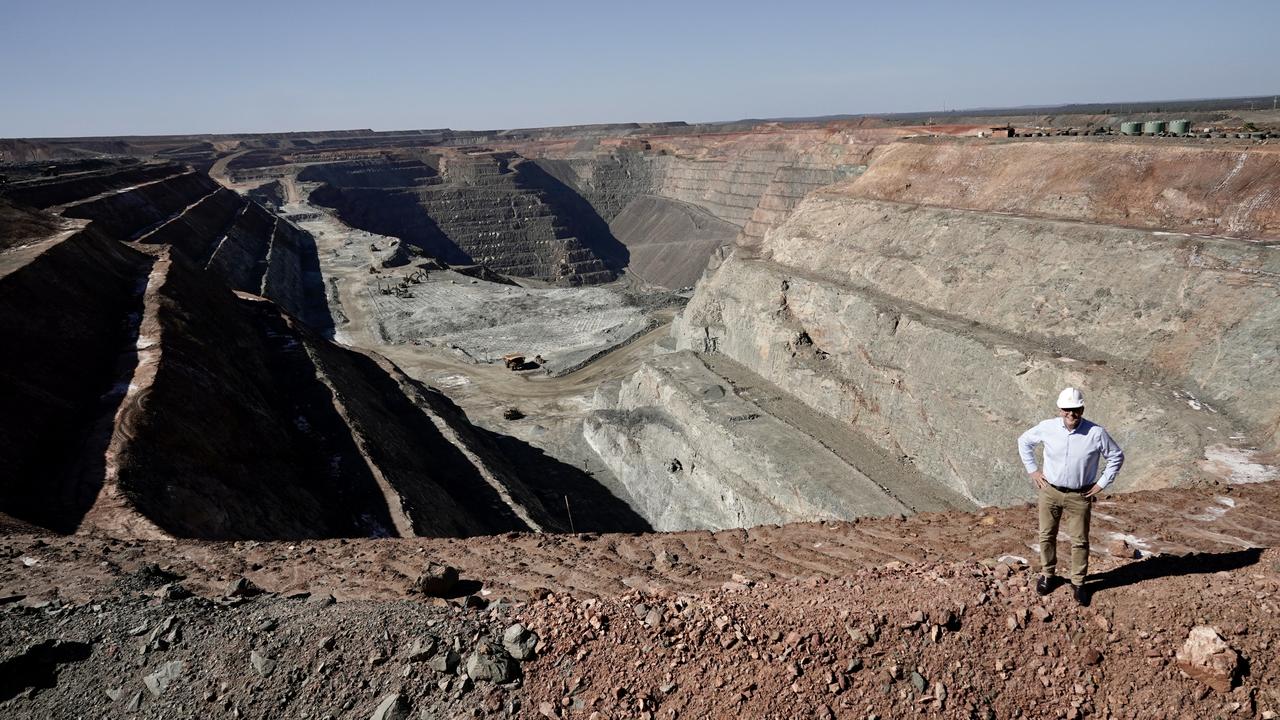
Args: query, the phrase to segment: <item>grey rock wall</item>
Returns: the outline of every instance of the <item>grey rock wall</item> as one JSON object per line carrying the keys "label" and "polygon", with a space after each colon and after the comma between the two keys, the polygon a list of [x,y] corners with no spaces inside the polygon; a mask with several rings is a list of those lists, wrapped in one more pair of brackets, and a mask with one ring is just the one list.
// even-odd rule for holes
{"label": "grey rock wall", "polygon": [[1120,488],[1137,489],[1189,483],[1201,478],[1206,449],[1247,440],[1272,442],[1277,344],[1269,332],[1279,318],[1274,286],[1275,250],[1264,245],[1169,236],[1162,233],[819,196],[804,202],[790,220],[767,237],[759,257],[740,249],[706,278],[673,329],[677,347],[727,355],[794,394],[800,400],[908,460],[923,473],[981,503],[1007,503],[1031,497],[1013,442],[1023,429],[1053,413],[1052,401],[1061,386],[1084,387],[1089,416],[1108,428],[1129,454]]}
{"label": "grey rock wall", "polygon": [[658,530],[709,529],[908,513],[908,507],[813,439],[736,395],[729,383],[708,368],[693,352],[667,354],[646,364],[628,380],[598,392],[595,411],[585,421],[585,439],[607,463],[627,489],[637,511]]}
{"label": "grey rock wall", "polygon": [[537,158],[538,165],[570,186],[592,205],[630,252],[628,268],[645,279],[671,288],[692,284],[712,253],[730,237],[745,245],[758,244],[765,232],[785,219],[798,202],[816,189],[857,176],[866,169],[865,160],[870,146],[839,138],[826,137],[793,145],[746,140],[720,148],[714,140],[706,147],[656,149],[644,143],[566,158]]}
{"label": "grey rock wall", "polygon": [[961,211],[821,195],[815,197],[765,244],[764,253],[780,266],[815,273],[821,281],[860,287],[1007,335],[1015,347],[1038,347],[1085,361],[1104,362],[1123,377],[1158,382],[1189,391],[1204,402],[1260,432],[1259,440],[1270,440],[1280,414],[1274,397],[1280,385],[1280,350],[1273,330],[1280,325],[1276,286],[1280,276],[1280,249],[1266,243]]}
{"label": "grey rock wall", "polygon": [[649,154],[634,150],[594,154],[573,159],[536,158],[535,162],[548,173],[574,189],[586,200],[605,221],[610,222],[633,200],[643,195],[656,193],[657,188],[654,164]]}
{"label": "grey rock wall", "polygon": [[1063,385],[1085,387],[1090,416],[1108,428],[1129,453],[1124,486],[1131,488],[1176,484],[1194,480],[1199,452],[1207,443],[1226,441],[1232,431],[1220,418],[1180,403],[1168,389],[1128,380],[1105,366],[1063,358],[961,320],[937,316],[924,309],[847,286],[812,279],[773,264],[731,257],[702,286],[677,327],[679,347],[720,352],[749,367],[851,432],[861,433],[932,479],[982,504],[1001,504],[1029,498],[1032,494],[1016,454],[1015,439],[1026,427],[1053,414],[1052,400]]}

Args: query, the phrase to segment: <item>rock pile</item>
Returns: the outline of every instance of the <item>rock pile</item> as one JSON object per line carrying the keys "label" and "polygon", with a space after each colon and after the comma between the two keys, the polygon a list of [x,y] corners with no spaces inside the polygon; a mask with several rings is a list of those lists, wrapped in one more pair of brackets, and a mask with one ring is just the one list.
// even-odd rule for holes
{"label": "rock pile", "polygon": [[[561,558],[575,542],[600,550],[596,555],[571,555],[564,565],[595,573],[621,573],[637,588],[618,592],[532,592],[515,601],[479,571],[482,566],[507,568],[508,581],[530,582],[534,575],[511,575],[536,557],[530,545],[520,558],[442,562],[445,552],[371,555],[412,541],[301,543],[290,554],[274,543],[153,543],[11,536],[0,542],[0,716],[19,718],[79,716],[199,716],[569,718],[901,717],[996,718],[1045,715],[1070,718],[1269,717],[1280,709],[1275,641],[1280,635],[1280,556],[1275,549],[1151,557],[1128,564],[1109,556],[1098,557],[1094,605],[1080,609],[1064,590],[1037,596],[1034,568],[1007,553],[986,559],[838,564],[821,551],[836,528],[775,527],[772,558],[748,550],[745,533],[658,535],[661,548],[642,559],[697,582],[680,587],[647,584],[618,560],[638,553],[620,534],[530,538]],[[928,542],[926,527],[950,521],[939,516],[866,527],[886,550],[900,545],[898,537]],[[410,591],[419,576],[453,576],[448,567],[467,568],[446,599]],[[352,570],[379,566],[382,584],[370,585]],[[480,541],[440,541],[487,553]],[[157,590],[177,584],[192,590],[184,597]],[[712,542],[734,553],[738,562],[714,554]],[[968,516],[957,530],[988,527]],[[504,548],[524,545],[514,536],[500,538]],[[263,591],[245,595],[249,582]],[[310,562],[327,570],[311,575]]]}

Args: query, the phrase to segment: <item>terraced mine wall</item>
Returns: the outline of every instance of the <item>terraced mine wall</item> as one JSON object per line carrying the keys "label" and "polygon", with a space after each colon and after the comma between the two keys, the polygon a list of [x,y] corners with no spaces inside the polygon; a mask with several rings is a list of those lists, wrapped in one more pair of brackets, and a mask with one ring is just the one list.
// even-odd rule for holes
{"label": "terraced mine wall", "polygon": [[5,190],[5,196],[13,202],[42,209],[69,203],[176,175],[183,171],[181,166],[170,163],[158,163],[136,166],[123,169],[109,168],[68,177],[57,177],[26,182]]}
{"label": "terraced mine wall", "polygon": [[577,285],[607,282],[616,276],[611,268],[625,265],[625,257],[593,209],[551,176],[511,153],[449,152],[439,159],[440,172],[419,163],[422,172],[416,175],[403,163],[315,166],[302,171],[299,179],[326,183],[311,194],[312,201],[335,208],[345,222],[368,231],[401,238],[450,263],[481,263],[500,273]]}
{"label": "terraced mine wall", "polygon": [[6,191],[6,198],[13,203],[42,209],[69,219],[91,221],[97,231],[113,239],[154,246],[173,246],[192,262],[221,276],[235,289],[268,296],[290,312],[322,331],[332,327],[312,237],[264,208],[219,185],[206,175],[175,164],[157,164],[18,185]]}
{"label": "terraced mine wall", "polygon": [[[961,497],[942,497],[925,483],[897,472],[882,474],[878,483],[851,462],[840,441],[804,433],[787,424],[798,416],[773,414],[740,393],[721,373],[734,371],[711,365],[694,353],[682,352],[660,356],[623,382],[600,388],[595,403],[604,409],[589,415],[583,431],[590,446],[607,459],[634,499],[636,510],[660,531],[696,528],[719,529],[849,517],[852,510],[857,516],[885,516],[907,514],[918,508],[937,510],[967,506]],[[913,483],[912,493],[895,493],[882,483]]]}
{"label": "terraced mine wall", "polygon": [[517,146],[522,153],[528,153],[543,168],[584,197],[609,224],[613,235],[628,249],[628,269],[643,278],[671,289],[693,284],[714,251],[739,236],[746,243],[757,242],[764,232],[785,217],[799,200],[815,189],[859,174],[876,146],[897,137],[897,133],[871,133],[827,129],[785,132],[767,128],[756,132],[647,137],[594,144],[589,151],[561,147]]}
{"label": "terraced mine wall", "polygon": [[475,428],[445,396],[410,379],[388,360],[331,344],[306,319],[308,306],[287,313],[280,308],[306,300],[316,253],[306,233],[199,174],[172,167],[173,174],[138,183],[136,177],[118,177],[79,191],[95,194],[44,211],[5,201],[3,220],[17,219],[0,248],[0,323],[23,340],[23,349],[0,359],[0,462],[8,469],[0,483],[0,514],[58,532],[104,533],[117,537],[284,538],[351,536],[457,536],[558,527],[507,459],[496,438]]}
{"label": "terraced mine wall", "polygon": [[[1014,445],[1021,430],[1054,413],[1052,400],[1063,385],[1084,388],[1089,417],[1106,426],[1127,451],[1119,490],[1247,478],[1276,446],[1279,349],[1272,331],[1280,321],[1279,266],[1270,199],[1280,187],[1273,151],[1248,144],[1233,148],[1078,142],[1010,143],[936,140],[890,145],[858,177],[812,194],[758,243],[743,235],[733,253],[707,274],[673,327],[673,346],[712,367],[723,357],[748,374],[718,386],[754,403],[745,424],[782,416],[803,435],[813,436],[815,424],[752,386],[768,385],[826,419],[826,426],[876,446],[859,457],[888,456],[937,487],[982,505],[1018,502],[1033,496]],[[628,382],[664,386],[668,389],[600,396],[586,437],[637,497],[662,486],[659,469],[681,454],[723,458],[722,442],[676,406],[652,398],[707,385],[700,372],[673,370],[670,360],[659,360]],[[729,471],[715,470],[698,483],[703,494],[737,482]],[[901,500],[911,496],[899,491],[873,468],[864,474]],[[1230,232],[1233,238],[1185,234],[1188,229]],[[849,503],[846,515],[874,514]],[[662,440],[620,442],[621,435]],[[690,447],[676,448],[671,437],[683,438]]]}
{"label": "terraced mine wall", "polygon": [[486,475],[495,472],[446,438],[462,418],[435,413],[448,405],[369,357],[330,344],[296,324],[268,302],[236,297],[178,259],[161,256],[150,279],[139,344],[154,349],[151,372],[134,375],[135,388],[120,407],[105,488],[84,521],[85,525],[117,535],[139,534],[138,528],[148,522],[167,535],[202,538],[485,534],[503,530],[531,528],[502,499]]}
{"label": "terraced mine wall", "polygon": [[[335,208],[346,223],[368,231],[402,238],[451,263],[484,263],[502,273],[577,284],[609,281],[623,268],[652,283],[671,288],[691,285],[714,250],[740,234],[754,242],[785,216],[809,191],[860,174],[875,148],[900,136],[900,131],[861,131],[826,128],[797,131],[763,127],[760,131],[618,137],[600,133],[568,141],[513,134],[485,136],[489,150],[471,148],[388,151],[384,156],[312,163],[301,169],[298,180],[324,183],[310,195],[313,201]],[[284,160],[263,151],[237,157],[242,173],[280,167]]]}
{"label": "terraced mine wall", "polygon": [[35,208],[19,204],[18,205],[0,195],[0,249],[23,243],[32,237],[47,237],[57,232],[63,224],[58,217]]}
{"label": "terraced mine wall", "polygon": [[1280,239],[1280,204],[1275,190],[1280,172],[1280,151],[1273,145],[1236,144],[1210,145],[1194,141],[1181,142],[1056,139],[1039,141],[917,138],[890,145],[850,191],[861,197],[996,213],[1007,213],[1149,229],[1159,231],[1231,236],[1254,240]]}

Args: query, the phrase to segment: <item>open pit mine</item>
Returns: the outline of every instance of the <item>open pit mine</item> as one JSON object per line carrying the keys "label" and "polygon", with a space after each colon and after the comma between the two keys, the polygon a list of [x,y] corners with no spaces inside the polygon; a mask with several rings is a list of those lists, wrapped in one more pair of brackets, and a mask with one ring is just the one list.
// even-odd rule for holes
{"label": "open pit mine", "polygon": [[[1230,133],[1232,126],[1280,127],[1273,113],[1194,112],[1178,132],[1134,133],[1157,117],[1075,116],[776,122],[639,124],[531,129],[0,140],[0,675],[0,713],[7,717],[731,718],[1277,717],[1280,702],[1280,420],[1280,148],[1271,132]],[[1118,480],[1094,505],[1092,605],[1078,607],[1065,592],[1038,597],[1035,490],[1016,454],[1019,433],[1052,414],[1058,389],[1083,388],[1088,418],[1106,426],[1127,456]]]}

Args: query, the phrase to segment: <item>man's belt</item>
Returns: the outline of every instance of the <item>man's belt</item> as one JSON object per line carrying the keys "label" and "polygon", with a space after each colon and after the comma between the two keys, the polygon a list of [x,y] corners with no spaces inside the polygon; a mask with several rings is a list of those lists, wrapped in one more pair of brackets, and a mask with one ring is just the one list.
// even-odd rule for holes
{"label": "man's belt", "polygon": [[1084,493],[1093,488],[1094,484],[1090,484],[1079,488],[1069,488],[1052,485],[1050,486],[1061,492],[1068,493]]}

